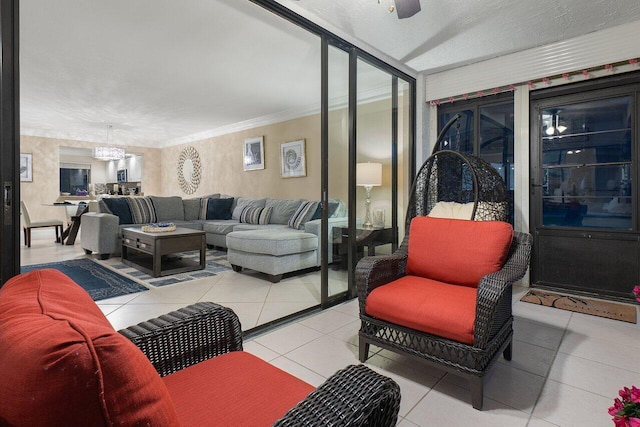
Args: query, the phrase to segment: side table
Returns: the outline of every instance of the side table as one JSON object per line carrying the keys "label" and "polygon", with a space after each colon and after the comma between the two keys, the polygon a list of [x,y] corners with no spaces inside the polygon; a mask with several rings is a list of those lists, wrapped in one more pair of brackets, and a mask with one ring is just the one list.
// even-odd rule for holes
{"label": "side table", "polygon": [[[393,243],[393,228],[381,228],[374,227],[372,228],[356,228],[355,233],[356,256],[358,261],[364,256],[364,248],[367,247],[367,256],[374,256],[376,247],[382,245]],[[348,227],[334,227],[332,231],[333,255],[334,265],[341,269],[346,269],[348,261],[348,251],[350,236]]]}

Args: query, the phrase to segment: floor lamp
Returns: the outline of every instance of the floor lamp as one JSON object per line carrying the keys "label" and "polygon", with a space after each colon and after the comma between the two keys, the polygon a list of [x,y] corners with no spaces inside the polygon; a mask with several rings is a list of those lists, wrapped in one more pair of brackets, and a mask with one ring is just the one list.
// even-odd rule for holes
{"label": "floor lamp", "polygon": [[356,185],[365,187],[366,193],[366,213],[363,225],[366,228],[371,228],[373,225],[371,220],[370,207],[371,200],[370,199],[370,193],[373,186],[381,186],[382,176],[382,163],[357,163],[356,170]]}

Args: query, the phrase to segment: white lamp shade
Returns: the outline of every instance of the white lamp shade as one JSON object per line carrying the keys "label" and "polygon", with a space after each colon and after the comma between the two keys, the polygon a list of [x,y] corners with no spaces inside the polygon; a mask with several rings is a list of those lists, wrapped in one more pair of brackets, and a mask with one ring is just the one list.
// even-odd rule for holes
{"label": "white lamp shade", "polygon": [[356,172],[356,185],[361,186],[381,186],[382,182],[382,163],[369,163],[357,163]]}

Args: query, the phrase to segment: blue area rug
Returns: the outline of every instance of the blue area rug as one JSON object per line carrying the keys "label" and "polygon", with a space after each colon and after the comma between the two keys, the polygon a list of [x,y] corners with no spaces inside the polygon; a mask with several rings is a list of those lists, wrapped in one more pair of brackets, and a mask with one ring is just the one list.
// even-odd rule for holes
{"label": "blue area rug", "polygon": [[[205,269],[175,274],[156,278],[133,267],[123,264],[118,256],[107,260],[102,260],[96,261],[107,267],[116,271],[126,277],[142,283],[148,286],[152,286],[156,287],[177,284],[213,276],[220,272],[230,270],[231,266],[226,259],[226,252],[212,249],[206,250],[206,265]],[[176,254],[172,256],[189,259],[195,262],[199,262],[199,251],[190,251]]]}
{"label": "blue area rug", "polygon": [[148,290],[148,289],[140,284],[113,271],[87,258],[57,262],[25,266],[21,267],[21,272],[28,272],[37,269],[51,268],[59,270],[68,276],[86,290],[95,301]]}

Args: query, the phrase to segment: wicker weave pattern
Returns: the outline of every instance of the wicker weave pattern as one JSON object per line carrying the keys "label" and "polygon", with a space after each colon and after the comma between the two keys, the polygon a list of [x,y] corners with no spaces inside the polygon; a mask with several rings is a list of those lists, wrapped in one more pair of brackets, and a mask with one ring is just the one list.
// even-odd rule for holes
{"label": "wicker weave pattern", "polygon": [[447,150],[442,150],[434,153],[427,159],[418,172],[411,189],[406,218],[405,229],[409,229],[411,220],[416,216],[426,216],[438,202],[474,203],[474,208],[471,220],[494,220],[507,221],[509,212],[508,193],[504,181],[497,171],[489,163],[473,155]]}
{"label": "wicker weave pattern", "polygon": [[[292,427],[325,425],[342,426],[392,426],[396,423],[399,410],[400,396],[399,386],[392,380],[376,373],[363,365],[351,365],[335,374],[305,399],[288,412],[285,416],[273,425],[278,426],[288,426]],[[358,412],[352,409],[359,408]]]}
{"label": "wicker weave pattern", "polygon": [[242,350],[242,334],[239,320],[237,316],[231,309],[209,302],[201,302],[119,331],[139,347],[152,363],[161,376],[164,376],[213,357],[232,351]]}
{"label": "wicker weave pattern", "polygon": [[[119,331],[141,349],[153,364],[160,375],[164,376],[205,360],[228,352],[242,350],[242,334],[238,317],[231,309],[209,302],[201,302]],[[275,424],[279,426],[376,426],[384,427],[396,425],[400,402],[400,388],[392,379],[380,375],[363,365],[351,365],[332,376]]]}

